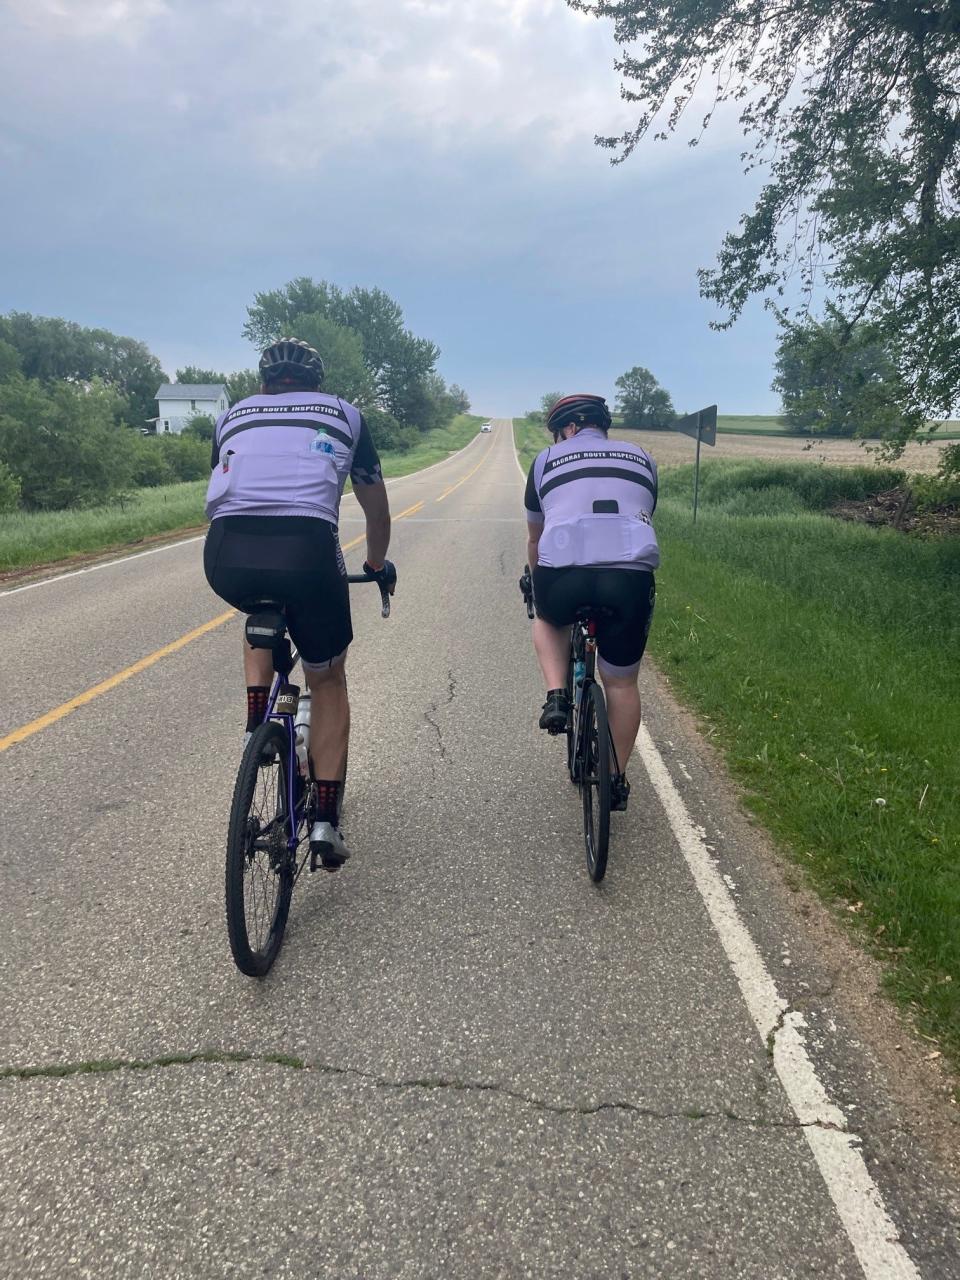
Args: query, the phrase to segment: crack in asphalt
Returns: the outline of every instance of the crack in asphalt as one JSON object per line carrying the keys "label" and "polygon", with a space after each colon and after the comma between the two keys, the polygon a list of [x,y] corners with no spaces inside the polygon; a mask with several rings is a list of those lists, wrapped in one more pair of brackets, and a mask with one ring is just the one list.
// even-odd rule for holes
{"label": "crack in asphalt", "polygon": [[[424,720],[432,727],[436,734],[439,753],[441,760],[446,760],[446,749],[440,724],[433,718],[441,709],[438,701],[434,699],[431,703],[429,709],[423,713]],[[452,669],[448,667],[447,680],[447,695],[444,707],[450,706],[456,695],[457,682]]]}
{"label": "crack in asphalt", "polygon": [[299,1072],[358,1080],[381,1090],[493,1094],[553,1115],[593,1116],[606,1112],[619,1112],[655,1120],[719,1120],[759,1129],[799,1130],[817,1128],[848,1132],[839,1126],[826,1121],[774,1120],[759,1116],[744,1116],[728,1108],[716,1112],[691,1106],[677,1110],[664,1110],[619,1100],[590,1103],[554,1103],[495,1082],[473,1081],[441,1076],[392,1079],[355,1068],[309,1062],[293,1055],[210,1050],[164,1055],[151,1059],[97,1059],[78,1062],[20,1067],[0,1067],[0,1080],[59,1079],[85,1075],[109,1074],[124,1071],[148,1071],[207,1064],[228,1065],[278,1066]]}

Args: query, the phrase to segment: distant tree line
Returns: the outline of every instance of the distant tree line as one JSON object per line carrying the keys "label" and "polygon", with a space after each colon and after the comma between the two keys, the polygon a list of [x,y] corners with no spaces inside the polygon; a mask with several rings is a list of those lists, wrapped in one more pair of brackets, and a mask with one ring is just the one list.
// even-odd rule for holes
{"label": "distant tree line", "polygon": [[[180,435],[145,435],[146,424],[156,416],[156,390],[168,379],[159,361],[142,342],[64,320],[13,312],[0,317],[0,510],[48,510],[110,502],[136,488],[204,478],[209,474],[209,444],[215,425],[211,418],[196,414]],[[408,449],[422,432],[443,425],[470,406],[464,390],[446,384],[435,368],[440,349],[406,330],[400,306],[379,289],[343,291],[333,285],[301,278],[274,292],[257,295],[243,332],[259,348],[288,333],[308,341],[322,353],[327,370],[324,388],[361,406],[380,449]],[[260,383],[255,369],[229,373],[189,366],[175,371],[178,383],[224,383],[231,404],[257,391]]]}
{"label": "distant tree line", "polygon": [[[614,409],[620,426],[630,429],[668,429],[676,418],[671,397],[649,370],[641,366],[635,366],[616,379],[615,385],[617,392]],[[527,414],[528,421],[545,422],[554,403],[569,392],[551,391],[542,396],[540,406]]]}

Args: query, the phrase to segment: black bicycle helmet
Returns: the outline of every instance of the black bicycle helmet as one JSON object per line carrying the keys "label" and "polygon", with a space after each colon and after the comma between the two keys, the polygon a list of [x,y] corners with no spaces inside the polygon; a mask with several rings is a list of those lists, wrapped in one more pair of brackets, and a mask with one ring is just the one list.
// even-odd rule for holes
{"label": "black bicycle helmet", "polygon": [[597,426],[606,432],[612,424],[612,418],[604,398],[597,395],[582,393],[562,397],[553,404],[547,417],[546,426],[553,434],[555,441],[566,426],[573,424],[579,429],[586,426]]}
{"label": "black bicycle helmet", "polygon": [[259,361],[259,371],[264,384],[286,381],[302,382],[319,387],[322,383],[325,371],[322,359],[318,352],[306,343],[296,338],[284,337],[264,350]]}

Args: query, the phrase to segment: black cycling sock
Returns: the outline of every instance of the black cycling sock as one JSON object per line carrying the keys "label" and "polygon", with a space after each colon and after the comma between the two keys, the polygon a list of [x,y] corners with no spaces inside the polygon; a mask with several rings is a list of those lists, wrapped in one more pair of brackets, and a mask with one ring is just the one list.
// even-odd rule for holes
{"label": "black cycling sock", "polygon": [[343,783],[338,780],[316,780],[317,796],[317,820],[329,822],[335,827],[338,823]]}
{"label": "black cycling sock", "polygon": [[269,690],[269,686],[247,686],[247,716],[246,731],[251,732],[257,728],[263,720],[267,709]]}

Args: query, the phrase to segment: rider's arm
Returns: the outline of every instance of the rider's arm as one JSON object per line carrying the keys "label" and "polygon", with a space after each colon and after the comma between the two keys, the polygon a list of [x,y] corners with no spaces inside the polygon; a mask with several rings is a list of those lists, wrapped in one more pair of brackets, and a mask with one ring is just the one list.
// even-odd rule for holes
{"label": "rider's arm", "polygon": [[527,562],[532,570],[537,567],[538,561],[538,548],[539,542],[543,529],[543,523],[535,523],[528,521],[527,528]]}
{"label": "rider's arm", "polygon": [[367,563],[374,568],[380,568],[384,563],[390,540],[391,522],[386,486],[381,479],[370,483],[355,484],[354,492],[358,502],[366,517]]}
{"label": "rider's arm", "polygon": [[361,415],[359,435],[350,471],[354,493],[366,517],[367,529],[367,561],[374,569],[383,566],[389,544],[391,524],[388,498],[382,475],[379,457],[365,420]]}
{"label": "rider's arm", "polygon": [[544,523],[544,516],[535,478],[536,459],[531,466],[527,479],[525,495],[525,507],[527,522],[527,562],[532,570],[538,565],[538,546]]}

